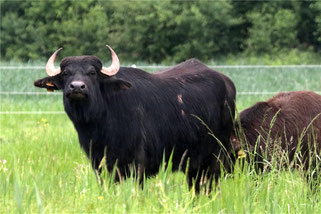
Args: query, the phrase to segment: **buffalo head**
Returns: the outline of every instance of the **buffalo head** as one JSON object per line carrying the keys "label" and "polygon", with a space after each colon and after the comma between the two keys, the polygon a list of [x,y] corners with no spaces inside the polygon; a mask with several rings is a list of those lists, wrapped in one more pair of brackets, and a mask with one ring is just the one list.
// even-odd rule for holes
{"label": "buffalo head", "polygon": [[[63,90],[64,98],[64,105],[66,111],[72,118],[71,111],[75,112],[75,108],[82,112],[77,114],[88,115],[87,113],[102,112],[93,110],[99,106],[103,106],[104,100],[102,96],[109,93],[113,93],[119,89],[127,89],[131,87],[131,83],[116,77],[116,75],[120,68],[119,60],[112,48],[107,45],[112,55],[112,64],[108,67],[103,67],[101,60],[95,56],[74,56],[63,58],[59,68],[55,68],[54,64],[57,53],[61,50],[61,48],[55,51],[46,64],[46,73],[50,76],[39,80],[35,81],[34,86],[42,88],[47,88],[48,91],[59,90]],[[70,115],[68,111],[70,107]]]}

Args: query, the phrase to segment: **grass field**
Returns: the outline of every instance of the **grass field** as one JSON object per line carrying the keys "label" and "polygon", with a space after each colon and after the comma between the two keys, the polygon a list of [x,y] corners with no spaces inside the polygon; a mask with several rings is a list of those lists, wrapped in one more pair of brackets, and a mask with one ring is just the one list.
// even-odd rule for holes
{"label": "grass field", "polygon": [[[147,180],[143,190],[139,188],[137,182],[129,179],[119,184],[112,184],[111,175],[107,175],[103,185],[99,185],[84,152],[80,148],[76,133],[71,123],[63,112],[62,95],[45,95],[7,94],[2,92],[45,92],[34,87],[33,82],[37,79],[46,76],[44,70],[8,69],[1,69],[0,84],[0,113],[0,213],[91,213],[95,212],[112,213],[321,213],[321,191],[312,192],[300,171],[285,171],[272,168],[271,172],[260,176],[256,174],[251,166],[240,167],[236,166],[234,175],[223,175],[216,189],[208,196],[201,194],[197,196],[189,190],[183,173],[173,173],[169,170],[161,169],[158,175]],[[238,92],[268,92],[302,90],[321,91],[321,68],[299,67],[301,68],[224,68],[218,69],[226,74],[234,81]],[[269,98],[272,94],[265,94],[251,95],[239,93],[237,97],[237,106],[239,111],[259,101]],[[46,112],[42,114],[30,114],[30,112]]]}

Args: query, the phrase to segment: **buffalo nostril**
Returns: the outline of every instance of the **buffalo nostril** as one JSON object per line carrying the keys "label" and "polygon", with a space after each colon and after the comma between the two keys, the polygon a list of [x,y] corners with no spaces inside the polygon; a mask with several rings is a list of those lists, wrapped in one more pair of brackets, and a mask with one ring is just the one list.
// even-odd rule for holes
{"label": "buffalo nostril", "polygon": [[86,84],[84,82],[80,81],[75,81],[71,82],[69,86],[71,88],[69,89],[75,90],[79,90],[81,91],[86,89]]}

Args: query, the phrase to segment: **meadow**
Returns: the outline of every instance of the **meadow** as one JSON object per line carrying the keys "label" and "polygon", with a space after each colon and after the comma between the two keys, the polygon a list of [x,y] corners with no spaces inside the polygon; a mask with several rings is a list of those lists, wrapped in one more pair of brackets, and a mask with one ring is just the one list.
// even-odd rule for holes
{"label": "meadow", "polygon": [[[46,92],[33,86],[33,81],[46,76],[44,69],[24,69],[22,64],[20,68],[0,68],[0,202],[0,213],[142,213],[317,213],[321,213],[321,191],[312,191],[301,171],[297,170],[289,171],[278,169],[272,165],[270,173],[257,175],[252,166],[246,164],[242,167],[237,164],[233,175],[224,174],[220,179],[219,183],[209,196],[202,194],[198,196],[188,189],[184,174],[180,172],[171,172],[170,169],[161,168],[159,174],[145,181],[144,189],[140,188],[135,180],[129,179],[118,184],[112,183],[112,174],[107,174],[104,178],[104,183],[99,185],[88,160],[79,145],[76,132],[63,110],[62,95],[58,93],[33,94],[33,92]],[[284,91],[304,90],[321,91],[321,67],[300,66],[302,67],[219,67],[215,69],[228,75],[234,82],[238,92],[236,103],[239,111],[257,102],[272,97],[275,92]],[[152,72],[156,69],[148,68],[148,71]]]}

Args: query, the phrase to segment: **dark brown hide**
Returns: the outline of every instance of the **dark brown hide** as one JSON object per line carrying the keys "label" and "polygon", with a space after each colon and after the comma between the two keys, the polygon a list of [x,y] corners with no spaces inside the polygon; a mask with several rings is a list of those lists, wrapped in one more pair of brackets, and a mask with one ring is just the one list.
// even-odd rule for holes
{"label": "dark brown hide", "polygon": [[[241,133],[238,139],[245,138],[243,147],[255,155],[255,159],[260,162],[264,159],[270,161],[273,156],[277,158],[284,158],[283,154],[287,154],[283,160],[289,163],[295,159],[296,167],[303,166],[305,170],[308,168],[311,155],[315,155],[320,152],[321,144],[321,96],[313,92],[307,91],[294,91],[296,92],[280,93],[265,102],[259,102],[251,107],[246,109],[240,113],[240,124],[242,128]],[[232,141],[237,151],[240,147],[239,141],[232,137]],[[259,168],[263,168],[263,164],[258,164]]]}

